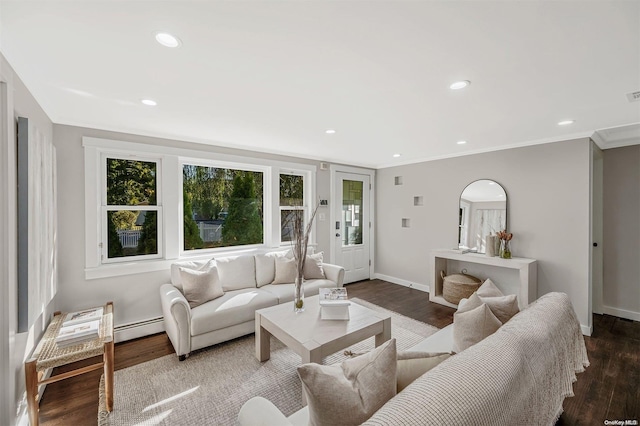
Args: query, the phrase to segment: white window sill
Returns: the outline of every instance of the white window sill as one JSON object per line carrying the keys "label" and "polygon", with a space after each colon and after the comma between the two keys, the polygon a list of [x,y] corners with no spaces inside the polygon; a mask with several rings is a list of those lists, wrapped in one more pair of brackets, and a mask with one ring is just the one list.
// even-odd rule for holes
{"label": "white window sill", "polygon": [[[284,244],[280,246],[271,248],[265,247],[229,250],[203,253],[184,253],[182,257],[173,259],[161,259],[145,260],[108,264],[104,264],[94,268],[85,268],[85,279],[89,280],[154,272],[161,271],[170,271],[171,264],[176,262],[188,260],[207,260],[213,258],[220,258],[234,256],[259,254],[274,251],[287,250],[292,248],[292,244]],[[315,248],[316,243],[308,245]]]}

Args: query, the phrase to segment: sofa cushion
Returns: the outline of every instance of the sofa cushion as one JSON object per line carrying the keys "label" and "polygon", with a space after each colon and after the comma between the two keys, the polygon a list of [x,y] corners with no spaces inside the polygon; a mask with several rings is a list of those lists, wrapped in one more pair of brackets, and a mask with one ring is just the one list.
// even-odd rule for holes
{"label": "sofa cushion", "polygon": [[275,257],[285,257],[289,251],[285,250],[283,251],[272,252],[268,253],[255,255],[256,281],[258,287],[272,283],[275,277]]}
{"label": "sofa cushion", "polygon": [[297,272],[296,267],[296,263],[295,259],[291,258],[281,257],[275,257],[275,276],[272,284],[283,284],[294,283],[296,278]]}
{"label": "sofa cushion", "polygon": [[218,298],[224,294],[218,276],[216,267],[206,270],[194,270],[182,267],[178,267],[182,279],[183,293],[191,308],[196,307],[208,301]]}
{"label": "sofa cushion", "polygon": [[[494,315],[486,304],[482,303],[481,305],[469,310],[462,312],[458,311],[454,315],[453,340],[453,351],[458,353],[479,342],[499,329],[502,324],[498,318]],[[473,294],[468,303],[464,307],[472,307]]]}
{"label": "sofa cushion", "polygon": [[[261,287],[261,289],[269,292],[277,297],[279,302],[277,303],[293,302],[294,294],[294,283],[288,284],[271,284]],[[318,295],[320,288],[336,288],[336,283],[330,280],[324,279],[314,280],[304,281],[304,295],[307,297]]]}
{"label": "sofa cushion", "polygon": [[365,421],[396,394],[396,344],[395,339],[391,339],[369,353],[345,361],[338,365],[327,366],[311,363],[298,367],[298,372],[309,407],[309,425],[359,425]]}
{"label": "sofa cushion", "polygon": [[235,290],[250,288],[256,288],[255,263],[254,256],[248,256],[239,256],[216,259],[216,263],[222,287],[225,292]]}
{"label": "sofa cushion", "polygon": [[416,379],[442,362],[452,355],[448,352],[442,353],[434,353],[410,351],[405,351],[397,353],[397,392],[400,392]]}
{"label": "sofa cushion", "polygon": [[315,254],[306,256],[304,270],[304,279],[325,279],[325,274],[322,267],[323,259],[323,251]]}
{"label": "sofa cushion", "polygon": [[255,320],[255,310],[276,305],[278,304],[277,298],[270,293],[255,288],[253,289],[244,289],[226,292],[223,296],[196,307],[191,310],[191,335],[193,336],[210,332],[243,323],[249,321]]}
{"label": "sofa cushion", "polygon": [[171,268],[171,280],[172,284],[182,292],[183,292],[182,280],[179,268],[183,267],[182,268],[194,270],[207,270],[215,266],[215,259],[209,259],[211,260],[188,261],[183,261],[172,263]]}

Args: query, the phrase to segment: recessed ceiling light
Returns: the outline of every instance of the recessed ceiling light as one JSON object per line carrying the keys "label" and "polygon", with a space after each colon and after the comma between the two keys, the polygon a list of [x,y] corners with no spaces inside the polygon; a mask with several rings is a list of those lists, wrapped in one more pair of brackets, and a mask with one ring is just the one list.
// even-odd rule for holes
{"label": "recessed ceiling light", "polygon": [[457,142],[458,145],[462,145],[467,143],[467,141],[463,140],[461,140]]}
{"label": "recessed ceiling light", "polygon": [[459,81],[455,82],[450,85],[450,89],[455,90],[459,90],[467,87],[470,83],[470,81],[466,80],[462,80],[464,81]]}
{"label": "recessed ceiling light", "polygon": [[324,132],[327,134],[335,134],[336,132],[336,130],[332,129],[328,129]]}
{"label": "recessed ceiling light", "polygon": [[141,102],[142,103],[145,105],[150,106],[156,106],[157,104],[157,102],[153,100],[149,99],[142,99]]}
{"label": "recessed ceiling light", "polygon": [[564,120],[559,122],[558,121],[558,125],[562,126],[569,125],[574,123],[574,120]]}
{"label": "recessed ceiling light", "polygon": [[181,41],[176,37],[168,33],[164,32],[158,32],[154,35],[157,42],[166,47],[174,48],[181,46]]}
{"label": "recessed ceiling light", "polygon": [[398,153],[392,155],[394,156],[392,157],[397,158],[401,156],[402,155]]}

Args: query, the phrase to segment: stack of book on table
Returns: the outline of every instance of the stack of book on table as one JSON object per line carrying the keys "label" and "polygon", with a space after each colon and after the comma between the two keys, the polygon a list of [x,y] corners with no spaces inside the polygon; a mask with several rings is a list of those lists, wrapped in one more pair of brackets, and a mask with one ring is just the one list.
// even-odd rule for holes
{"label": "stack of book on table", "polygon": [[326,320],[349,320],[349,308],[350,302],[347,297],[347,292],[345,288],[321,288],[319,291],[319,302],[321,309],[321,319]]}
{"label": "stack of book on table", "polygon": [[66,314],[61,327],[57,335],[55,340],[58,347],[65,347],[75,345],[99,337],[100,324],[103,312],[103,308],[99,307],[82,311]]}

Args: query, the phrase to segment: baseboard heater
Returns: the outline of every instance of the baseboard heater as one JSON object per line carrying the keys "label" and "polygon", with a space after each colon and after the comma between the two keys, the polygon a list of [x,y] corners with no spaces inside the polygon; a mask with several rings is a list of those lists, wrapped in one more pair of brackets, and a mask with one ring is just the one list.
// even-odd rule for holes
{"label": "baseboard heater", "polygon": [[120,342],[159,333],[164,331],[164,321],[162,316],[150,319],[114,326],[115,342]]}

